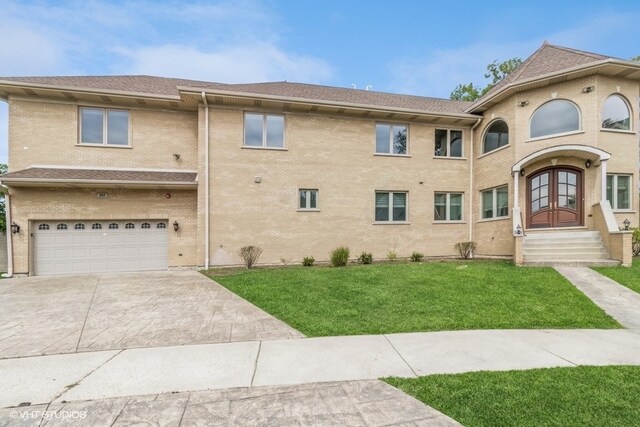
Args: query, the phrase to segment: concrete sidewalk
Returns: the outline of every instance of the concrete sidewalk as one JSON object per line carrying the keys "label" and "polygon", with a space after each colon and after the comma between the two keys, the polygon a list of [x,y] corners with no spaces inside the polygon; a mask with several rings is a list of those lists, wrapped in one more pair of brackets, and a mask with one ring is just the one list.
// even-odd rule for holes
{"label": "concrete sidewalk", "polygon": [[30,357],[0,360],[0,407],[11,407],[27,402],[32,405],[66,401],[77,401],[174,392],[360,380],[370,380],[388,376],[411,377],[440,373],[455,373],[484,370],[504,370],[586,365],[640,365],[640,330],[492,330],[311,338],[149,348]]}

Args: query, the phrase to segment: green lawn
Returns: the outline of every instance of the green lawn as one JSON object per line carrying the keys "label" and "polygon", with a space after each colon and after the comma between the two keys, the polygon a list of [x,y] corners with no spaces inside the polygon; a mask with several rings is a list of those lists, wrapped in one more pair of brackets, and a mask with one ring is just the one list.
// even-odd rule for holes
{"label": "green lawn", "polygon": [[593,269],[604,275],[633,290],[636,292],[640,293],[640,258],[634,258],[632,268],[624,267],[598,267]]}
{"label": "green lawn", "polygon": [[271,269],[240,270],[221,272],[212,270],[208,273],[217,282],[295,328],[308,336],[326,336],[445,330],[538,328],[614,328],[621,327],[552,268],[520,268],[508,262],[473,261],[465,263],[454,262],[394,263],[342,267],[294,267]]}
{"label": "green lawn", "polygon": [[640,424],[640,366],[626,366],[586,367],[560,368],[502,372],[480,372],[452,375],[436,375],[412,379],[388,378],[387,382],[446,414],[466,426],[635,426]]}

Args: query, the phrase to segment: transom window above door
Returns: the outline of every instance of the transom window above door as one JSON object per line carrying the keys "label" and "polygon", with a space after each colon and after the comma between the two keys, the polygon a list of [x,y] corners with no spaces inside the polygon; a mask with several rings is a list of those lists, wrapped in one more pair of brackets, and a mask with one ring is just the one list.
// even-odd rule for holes
{"label": "transom window above door", "polygon": [[129,111],[99,108],[82,107],[80,110],[80,144],[102,145],[115,146],[129,146]]}
{"label": "transom window above door", "polygon": [[435,146],[434,155],[437,157],[448,157],[459,158],[463,157],[463,133],[461,130],[439,129],[435,129]]}
{"label": "transom window above door", "polygon": [[284,116],[280,115],[276,115],[249,113],[245,113],[244,118],[244,146],[258,148],[284,148]]}
{"label": "transom window above door", "polygon": [[381,154],[404,155],[408,154],[408,138],[407,131],[408,127],[405,125],[396,125],[377,123],[376,126],[376,154]]}

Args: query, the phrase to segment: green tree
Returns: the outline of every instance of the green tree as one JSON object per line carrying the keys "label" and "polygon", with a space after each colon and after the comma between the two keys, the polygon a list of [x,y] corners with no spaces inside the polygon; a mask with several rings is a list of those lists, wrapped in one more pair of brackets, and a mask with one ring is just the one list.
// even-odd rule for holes
{"label": "green tree", "polygon": [[486,66],[488,72],[484,74],[485,79],[490,79],[490,82],[483,88],[472,83],[466,84],[459,84],[450,95],[450,99],[454,100],[475,101],[487,93],[496,84],[507,76],[517,68],[523,61],[519,58],[515,57],[502,62],[494,61]]}
{"label": "green tree", "polygon": [[[0,186],[0,232],[6,232],[6,216],[5,199],[4,194],[5,196],[5,188]],[[7,172],[7,165],[0,163],[0,174],[3,174]]]}
{"label": "green tree", "polygon": [[640,62],[640,55],[630,58],[631,61],[636,62]]}

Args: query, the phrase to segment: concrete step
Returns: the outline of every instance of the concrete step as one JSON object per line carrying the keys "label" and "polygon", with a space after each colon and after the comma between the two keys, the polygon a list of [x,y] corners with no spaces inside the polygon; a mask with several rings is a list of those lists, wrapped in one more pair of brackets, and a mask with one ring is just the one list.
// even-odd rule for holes
{"label": "concrete step", "polygon": [[571,232],[567,231],[551,232],[535,232],[527,231],[525,238],[532,240],[538,239],[557,238],[578,238],[578,239],[591,237],[600,239],[600,235],[598,231],[577,231]]}
{"label": "concrete step", "polygon": [[562,246],[550,246],[533,247],[529,247],[523,248],[523,253],[526,257],[526,255],[557,253],[571,254],[576,253],[585,253],[600,254],[605,257],[609,254],[607,250],[603,245],[595,246],[570,247]]}
{"label": "concrete step", "polygon": [[590,267],[600,267],[617,266],[621,264],[620,261],[608,259],[589,260],[575,259],[568,259],[564,260],[558,260],[536,261],[529,261],[525,260],[524,266],[548,266],[552,267],[559,266],[564,266],[577,267],[581,266]]}
{"label": "concrete step", "polygon": [[603,244],[600,238],[571,239],[541,239],[529,240],[527,236],[522,243],[526,246],[532,246],[552,244],[580,245],[585,244]]}

